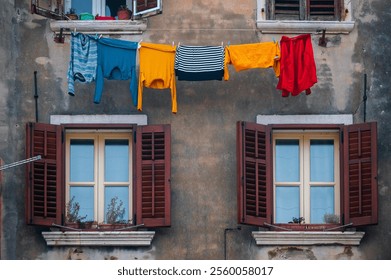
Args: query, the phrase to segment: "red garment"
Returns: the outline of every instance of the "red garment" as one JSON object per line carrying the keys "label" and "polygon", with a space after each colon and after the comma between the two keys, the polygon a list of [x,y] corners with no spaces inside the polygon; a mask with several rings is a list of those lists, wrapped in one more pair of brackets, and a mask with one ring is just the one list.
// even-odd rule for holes
{"label": "red garment", "polygon": [[282,90],[282,97],[288,97],[290,92],[294,97],[305,90],[307,95],[311,93],[310,87],[314,85],[317,81],[316,69],[310,33],[291,38],[284,36],[282,36],[280,43],[281,53],[279,82],[276,88]]}

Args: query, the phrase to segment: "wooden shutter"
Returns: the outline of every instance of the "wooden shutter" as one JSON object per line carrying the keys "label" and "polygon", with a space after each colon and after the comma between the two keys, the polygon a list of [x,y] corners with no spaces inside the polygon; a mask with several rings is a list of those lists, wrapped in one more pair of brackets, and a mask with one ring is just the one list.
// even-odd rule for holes
{"label": "wooden shutter", "polygon": [[269,0],[268,4],[268,8],[270,15],[270,19],[274,19],[295,20],[300,20],[303,8],[304,7],[300,4],[302,0]]}
{"label": "wooden shutter", "polygon": [[253,123],[237,122],[237,149],[238,171],[238,223],[260,226],[265,226],[264,223],[271,223],[272,219],[272,181],[271,173],[272,169],[271,162],[271,149],[270,128],[267,126]]}
{"label": "wooden shutter", "polygon": [[133,15],[136,16],[141,16],[152,15],[157,14],[162,12],[162,1],[160,0],[133,0]]}
{"label": "wooden shutter", "polygon": [[64,14],[64,9],[63,0],[31,0],[31,13],[38,14],[45,17],[53,19],[65,19]]}
{"label": "wooden shutter", "polygon": [[316,20],[340,20],[340,12],[341,0],[307,0],[307,14],[309,18],[309,19]]}
{"label": "wooden shutter", "polygon": [[137,224],[143,224],[147,227],[171,226],[170,210],[171,204],[170,200],[171,152],[170,153],[171,134],[170,125],[156,125],[154,126],[138,126],[136,133],[136,218]]}
{"label": "wooden shutter", "polygon": [[344,149],[344,215],[344,224],[353,223],[353,226],[359,226],[363,225],[376,224],[378,215],[377,211],[377,128],[376,123],[364,123],[345,126],[344,131],[344,141],[343,145]]}
{"label": "wooden shutter", "polygon": [[27,123],[26,156],[28,158],[40,155],[43,159],[27,164],[26,206],[26,218],[28,224],[44,226],[50,226],[54,223],[61,224],[64,210],[63,192],[64,193],[62,165],[62,150],[61,127],[53,125],[36,123]]}

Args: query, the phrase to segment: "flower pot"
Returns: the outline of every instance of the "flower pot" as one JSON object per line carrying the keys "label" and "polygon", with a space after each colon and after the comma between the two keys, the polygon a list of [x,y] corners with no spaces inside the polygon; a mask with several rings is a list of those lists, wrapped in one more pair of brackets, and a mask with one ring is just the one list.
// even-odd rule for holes
{"label": "flower pot", "polygon": [[131,19],[132,13],[129,9],[121,9],[123,10],[118,10],[117,12],[118,20],[127,20]]}

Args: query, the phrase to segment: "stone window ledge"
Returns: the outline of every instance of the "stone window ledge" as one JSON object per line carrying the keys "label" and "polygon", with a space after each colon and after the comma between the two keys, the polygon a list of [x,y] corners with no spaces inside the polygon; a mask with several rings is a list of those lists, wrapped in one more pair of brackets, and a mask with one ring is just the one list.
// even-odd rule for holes
{"label": "stone window ledge", "polygon": [[264,231],[256,231],[251,233],[255,240],[257,245],[333,245],[337,244],[342,245],[351,245],[358,246],[365,233],[363,232],[348,232],[350,231],[342,232],[307,232],[303,231],[293,232],[286,232]]}
{"label": "stone window ledge", "polygon": [[58,34],[62,28],[64,34],[69,33],[73,31],[95,34],[135,34],[142,34],[147,28],[146,22],[142,20],[68,20],[70,21],[62,20],[50,21],[50,29],[54,32]]}
{"label": "stone window ledge", "polygon": [[114,231],[107,231],[85,232],[77,231],[79,232],[68,231],[64,232],[57,231],[53,232],[41,232],[48,246],[150,246],[155,233],[154,231],[136,231],[132,232]]}
{"label": "stone window ledge", "polygon": [[354,28],[354,21],[345,21],[341,22],[337,21],[288,21],[266,20],[258,20],[256,23],[257,29],[263,33],[277,33],[275,34],[284,33],[296,34],[315,33],[320,33],[321,30],[326,30],[326,34],[349,34]]}

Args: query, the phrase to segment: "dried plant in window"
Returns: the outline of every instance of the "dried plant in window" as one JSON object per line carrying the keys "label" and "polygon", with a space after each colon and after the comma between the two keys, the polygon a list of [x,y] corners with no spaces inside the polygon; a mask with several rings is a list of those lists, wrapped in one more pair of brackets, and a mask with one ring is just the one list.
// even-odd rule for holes
{"label": "dried plant in window", "polygon": [[106,218],[106,223],[110,224],[121,223],[125,223],[127,222],[123,220],[125,213],[125,208],[123,204],[123,201],[118,199],[117,195],[111,199],[109,204],[107,205]]}

